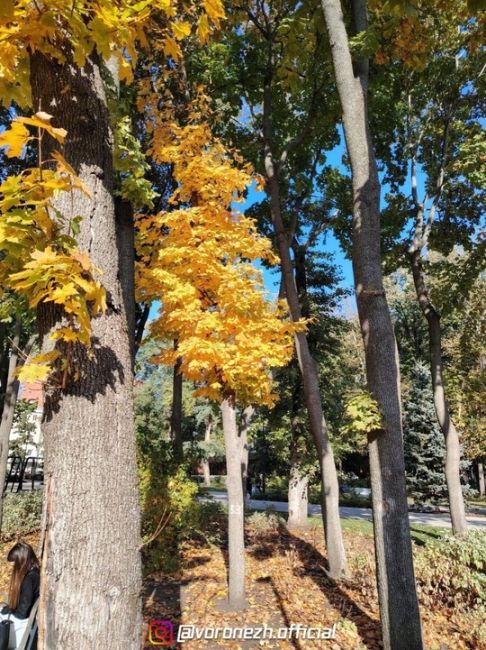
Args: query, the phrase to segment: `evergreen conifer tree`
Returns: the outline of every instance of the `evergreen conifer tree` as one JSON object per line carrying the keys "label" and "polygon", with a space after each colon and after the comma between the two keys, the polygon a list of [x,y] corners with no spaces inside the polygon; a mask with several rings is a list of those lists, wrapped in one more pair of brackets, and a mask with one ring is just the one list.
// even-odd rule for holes
{"label": "evergreen conifer tree", "polygon": [[404,421],[404,445],[407,485],[411,496],[417,501],[429,501],[436,502],[446,496],[446,484],[444,472],[444,461],[445,449],[444,438],[438,424],[433,402],[430,372],[424,363],[417,361],[411,372],[412,385],[404,407],[405,412]]}

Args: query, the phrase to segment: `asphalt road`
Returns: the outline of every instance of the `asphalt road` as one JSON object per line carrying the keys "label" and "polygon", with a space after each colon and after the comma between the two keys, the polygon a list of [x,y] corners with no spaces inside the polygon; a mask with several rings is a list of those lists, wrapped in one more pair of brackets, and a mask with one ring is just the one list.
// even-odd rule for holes
{"label": "asphalt road", "polygon": [[[450,518],[448,514],[444,513],[425,513],[409,512],[409,519],[411,524],[424,524],[432,526],[446,528],[451,526]],[[249,499],[246,506],[255,510],[264,510],[271,508],[279,512],[288,512],[288,503],[284,502],[268,501]],[[340,507],[340,514],[342,518],[351,518],[372,520],[372,515],[371,509],[367,508],[351,507]],[[472,528],[486,528],[486,517],[481,515],[471,514],[466,517],[469,524]],[[226,492],[214,491],[210,490],[209,493],[212,499],[225,503],[227,500],[227,496]],[[321,510],[320,505],[313,504],[309,504],[308,515],[321,515]]]}

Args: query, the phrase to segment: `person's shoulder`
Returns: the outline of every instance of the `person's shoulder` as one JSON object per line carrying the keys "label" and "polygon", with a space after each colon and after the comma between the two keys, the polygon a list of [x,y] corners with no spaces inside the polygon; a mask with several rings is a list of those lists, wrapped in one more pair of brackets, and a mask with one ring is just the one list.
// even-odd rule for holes
{"label": "person's shoulder", "polygon": [[39,580],[40,578],[40,572],[38,567],[32,567],[27,573],[25,576],[25,579],[28,579],[34,582]]}

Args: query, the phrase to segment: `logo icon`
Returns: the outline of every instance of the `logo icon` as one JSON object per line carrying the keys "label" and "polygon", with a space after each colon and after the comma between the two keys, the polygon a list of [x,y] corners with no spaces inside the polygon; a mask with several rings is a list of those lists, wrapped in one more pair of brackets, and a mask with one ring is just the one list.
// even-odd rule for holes
{"label": "logo icon", "polygon": [[163,646],[167,647],[172,645],[174,641],[174,630],[173,623],[168,620],[152,620],[149,624],[149,642],[155,646]]}

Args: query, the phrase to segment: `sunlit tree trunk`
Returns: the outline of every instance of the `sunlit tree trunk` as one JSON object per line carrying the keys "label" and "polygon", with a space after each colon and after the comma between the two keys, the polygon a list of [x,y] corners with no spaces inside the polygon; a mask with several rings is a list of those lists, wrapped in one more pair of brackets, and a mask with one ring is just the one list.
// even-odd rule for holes
{"label": "sunlit tree trunk", "polygon": [[[365,351],[368,386],[382,413],[384,429],[375,431],[369,437],[369,447],[376,562],[381,621],[384,647],[388,650],[421,650],[423,645],[412,556],[405,478],[401,413],[399,365],[395,338],[382,280],[380,241],[380,186],[368,123],[367,105],[368,66],[366,61],[359,61],[353,66],[340,0],[321,0],[329,38],[337,88],[342,108],[344,133],[352,171],[353,213],[352,256],[358,311]],[[352,6],[356,30],[360,31],[366,28],[366,2],[354,0]]]}
{"label": "sunlit tree trunk", "polygon": [[484,466],[482,461],[478,461],[477,466],[478,476],[479,490],[480,496],[484,496],[486,492],[485,487],[485,479]]}
{"label": "sunlit tree trunk", "polygon": [[[204,484],[206,487],[210,487],[211,481],[210,463],[208,458],[204,458],[202,461],[203,474],[204,480]],[[208,422],[206,424],[204,441],[208,444],[211,440],[211,434],[213,423],[212,416],[209,416]]]}
{"label": "sunlit tree trunk", "polygon": [[238,431],[234,398],[234,394],[228,394],[221,405],[226,454],[228,506],[228,553],[229,559],[228,582],[228,599],[230,608],[235,611],[243,610],[246,604],[245,593],[245,556],[244,533],[244,502],[243,477],[245,472],[244,465],[244,458],[247,445],[245,429]]}
{"label": "sunlit tree trunk", "polygon": [[289,478],[288,497],[288,520],[287,524],[289,528],[303,528],[308,526],[308,488],[309,480],[299,461],[299,456],[294,453],[291,457],[291,462]]}
{"label": "sunlit tree trunk", "polygon": [[[77,381],[69,379],[64,386],[54,380],[47,384],[43,428],[45,447],[45,541],[42,561],[39,638],[39,650],[92,650],[139,649],[141,640],[141,601],[140,520],[132,396],[133,375],[128,311],[135,304],[131,296],[129,306],[121,284],[121,256],[113,196],[112,135],[98,57],[93,53],[82,70],[76,67],[66,51],[66,61],[62,64],[40,53],[31,54],[31,82],[34,108],[53,114],[53,124],[67,128],[68,134],[63,153],[90,191],[90,198],[78,192],[57,198],[56,207],[67,221],[77,215],[83,216],[78,241],[80,250],[87,251],[94,265],[102,271],[101,280],[107,292],[107,312],[92,321],[93,348],[89,355],[81,346],[74,349],[71,362],[80,373]],[[53,347],[48,335],[63,322],[63,314],[51,303],[39,306],[38,318],[44,349]],[[43,143],[43,160],[49,159],[54,142],[47,138]]]}

